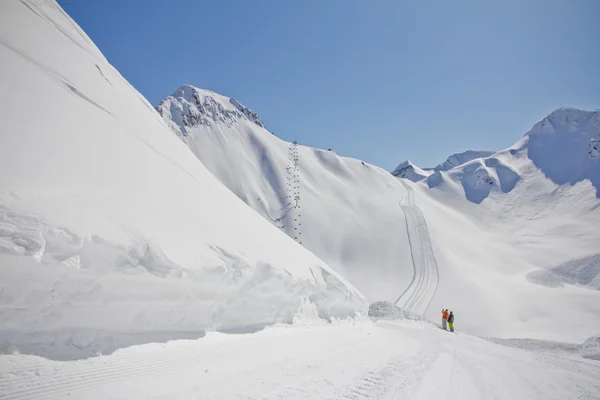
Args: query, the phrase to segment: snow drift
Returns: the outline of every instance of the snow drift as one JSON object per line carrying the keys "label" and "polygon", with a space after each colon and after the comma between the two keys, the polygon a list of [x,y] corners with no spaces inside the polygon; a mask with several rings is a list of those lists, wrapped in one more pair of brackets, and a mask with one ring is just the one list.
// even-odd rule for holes
{"label": "snow drift", "polygon": [[[35,352],[36,341],[65,345],[84,350],[93,340],[88,333],[99,332],[105,336],[155,332],[197,332],[291,321],[298,308],[306,301],[314,303],[321,318],[345,317],[366,309],[363,297],[330,267],[255,213],[221,184],[172,133],[153,107],[111,66],[85,34],[54,1],[25,1],[0,4],[0,54],[2,61],[0,112],[3,130],[0,140],[0,331],[4,351],[22,345]],[[259,126],[261,121],[242,105],[231,103],[233,115],[225,114],[223,118],[243,116]],[[68,332],[85,330],[87,339],[74,343]]]}

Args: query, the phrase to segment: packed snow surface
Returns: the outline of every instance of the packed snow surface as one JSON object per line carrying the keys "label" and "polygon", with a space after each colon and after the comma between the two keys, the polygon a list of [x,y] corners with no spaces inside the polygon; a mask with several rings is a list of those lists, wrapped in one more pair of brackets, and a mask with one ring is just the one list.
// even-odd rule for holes
{"label": "packed snow surface", "polygon": [[[3,1],[0,5],[0,58],[2,62],[0,112],[2,127],[0,145],[0,352],[17,350],[50,356],[57,352],[74,357],[110,352],[124,344],[182,337],[199,337],[206,330],[254,329],[268,324],[292,321],[294,314],[307,302],[315,306],[317,315],[326,318],[351,316],[368,308],[363,296],[329,266],[257,214],[220,183],[170,130],[154,108],[111,66],[82,30],[52,1]],[[226,109],[212,111],[226,122],[230,118],[242,118],[257,127],[261,125],[257,116],[237,102],[231,102]]]}
{"label": "packed snow surface", "polygon": [[305,325],[271,328],[253,334],[231,335],[211,332],[203,339],[192,341],[179,340],[163,344],[149,344],[123,349],[111,355],[76,361],[58,362],[35,357],[15,355],[0,356],[0,397],[7,400],[52,399],[181,399],[305,399],[372,399],[381,400],[404,399],[426,400],[433,399],[463,400],[468,399],[536,399],[555,400],[600,398],[600,363],[570,352],[507,347],[460,333],[449,333],[428,324],[410,321],[382,322],[345,321],[323,326]]}

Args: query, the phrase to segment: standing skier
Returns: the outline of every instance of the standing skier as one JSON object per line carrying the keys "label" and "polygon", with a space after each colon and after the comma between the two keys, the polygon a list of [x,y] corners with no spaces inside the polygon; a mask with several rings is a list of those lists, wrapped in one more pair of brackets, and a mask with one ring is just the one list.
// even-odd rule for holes
{"label": "standing skier", "polygon": [[452,311],[450,311],[448,318],[448,324],[450,331],[450,332],[454,332],[454,315]]}
{"label": "standing skier", "polygon": [[443,309],[442,312],[442,329],[447,330],[447,324],[449,316],[448,309]]}

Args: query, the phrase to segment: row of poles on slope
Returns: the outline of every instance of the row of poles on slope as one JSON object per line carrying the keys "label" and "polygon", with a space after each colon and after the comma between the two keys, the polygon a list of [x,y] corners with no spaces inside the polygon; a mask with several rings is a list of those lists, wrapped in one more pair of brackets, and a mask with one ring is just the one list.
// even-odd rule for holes
{"label": "row of poles on slope", "polygon": [[301,229],[302,225],[300,207],[300,181],[299,158],[298,144],[295,140],[288,148],[288,163],[286,167],[286,196],[285,198],[288,202],[286,206],[282,208],[283,214],[278,220],[281,224],[278,228],[282,229],[289,226],[288,234],[296,240],[300,244],[302,244],[302,233]]}

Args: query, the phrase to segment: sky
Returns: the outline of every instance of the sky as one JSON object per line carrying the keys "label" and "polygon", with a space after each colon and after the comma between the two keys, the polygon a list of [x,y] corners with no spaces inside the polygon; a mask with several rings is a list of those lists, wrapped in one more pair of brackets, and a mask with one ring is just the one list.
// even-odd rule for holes
{"label": "sky", "polygon": [[591,110],[600,108],[600,0],[515,0],[493,1],[470,0],[408,1],[308,0],[295,2],[275,0],[243,1],[153,0],[58,0],[59,4],[86,32],[120,73],[154,105],[186,83],[233,97],[260,115],[268,129],[283,139],[321,148],[331,148],[340,155],[361,159],[391,171],[406,158],[423,167],[433,167],[454,153],[470,149],[502,150],[512,145],[537,122],[558,107],[570,106]]}

